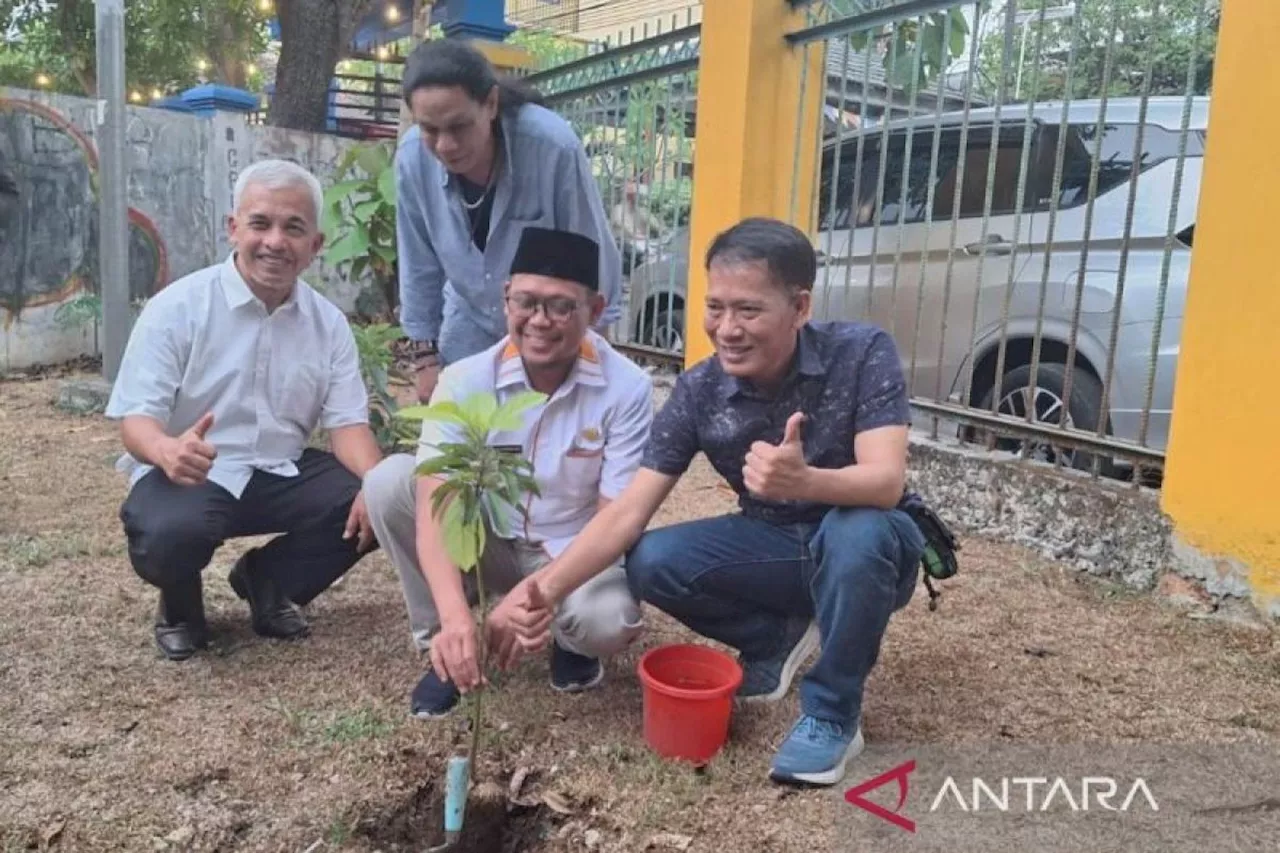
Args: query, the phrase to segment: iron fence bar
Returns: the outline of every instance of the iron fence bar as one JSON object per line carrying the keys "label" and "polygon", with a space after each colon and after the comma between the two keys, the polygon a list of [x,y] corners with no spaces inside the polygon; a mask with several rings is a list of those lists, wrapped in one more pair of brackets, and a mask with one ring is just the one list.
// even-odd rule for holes
{"label": "iron fence bar", "polygon": [[[1109,91],[1114,59],[1114,48],[1119,30],[1119,15],[1117,10],[1113,10],[1104,56],[1100,104],[1090,168],[1079,268],[1072,319],[1069,335],[1067,360],[1064,383],[1064,399],[1070,400],[1073,387],[1074,370],[1078,349],[1079,326],[1086,280],[1102,155],[1102,147],[1105,136],[1106,119],[1109,102]],[[1070,426],[1064,419],[1060,429],[1065,433]]]}
{"label": "iron fence bar", "polygon": [[869,101],[867,81],[870,73],[871,55],[871,46],[869,41],[863,52],[863,65],[862,88],[859,110],[859,126],[855,152],[854,174],[847,226],[848,236],[846,243],[844,292],[841,298],[846,314],[849,308],[849,299],[852,282],[853,256],[855,244],[858,211],[857,206],[861,197],[861,187],[867,135],[866,122]]}
{"label": "iron fence bar", "polygon": [[[1009,0],[1006,10],[1001,52],[1001,69],[988,149],[988,159],[981,232],[975,280],[979,282],[983,280],[990,230],[990,221],[994,195],[995,173],[1001,129],[1001,114],[1008,88],[1008,68],[1012,52],[1013,32],[1016,10],[1016,2]],[[963,398],[967,403],[972,400],[974,375],[976,367],[977,334],[981,303],[981,287],[974,295],[969,342],[969,349],[966,360],[966,379],[963,386]]]}
{"label": "iron fence bar", "polygon": [[[947,333],[960,213],[966,168],[968,160],[967,151],[972,105],[972,92],[977,70],[980,42],[980,32],[977,24],[982,3],[974,2],[974,18],[975,22],[970,50],[970,67],[966,80],[963,117],[958,148],[957,174],[953,196],[947,268],[944,277],[944,290],[942,310],[942,325],[938,348],[938,366],[934,399],[942,402],[942,367],[945,357],[945,344]],[[937,438],[938,419],[933,418],[932,436]]]}
{"label": "iron fence bar", "polygon": [[[1130,241],[1136,207],[1138,177],[1141,171],[1143,144],[1156,51],[1148,50],[1142,85],[1130,176],[1124,228],[1120,253],[1119,270],[1106,358],[1106,367],[1103,379],[1102,402],[1102,412],[1107,412],[1114,373],[1117,344],[1131,248]],[[1095,431],[1098,436],[1105,434],[1109,418],[1102,416]],[[1152,20],[1159,20],[1160,0],[1152,0]],[[1099,473],[1101,460],[1095,457],[1093,466],[1095,474]]]}
{"label": "iron fence bar", "polygon": [[[935,118],[925,205],[925,220],[924,237],[917,282],[916,305],[912,337],[908,387],[914,391],[920,332],[927,285],[927,268],[931,253],[931,240],[934,215],[933,211],[941,147],[942,125],[946,74],[940,70],[938,75],[937,94],[935,106]],[[942,43],[949,50],[952,26],[952,16],[947,14]]]}
{"label": "iron fence bar", "polygon": [[568,98],[578,97],[600,91],[675,74],[681,73],[696,69],[699,64],[699,57],[693,57],[650,68],[635,71],[574,88],[545,94],[544,98],[548,105],[554,105]]}
{"label": "iron fence bar", "polygon": [[831,38],[861,30],[870,30],[913,17],[920,17],[957,6],[957,0],[911,0],[897,5],[855,14],[786,34],[784,38],[793,45]]}
{"label": "iron fence bar", "polygon": [[541,79],[562,76],[570,72],[613,60],[654,49],[665,45],[678,43],[700,35],[701,23],[696,23],[656,36],[649,43],[634,41],[634,26],[632,30],[632,40],[627,44],[605,50],[561,64],[529,76],[525,79],[531,83],[535,83]]}
{"label": "iron fence bar", "polygon": [[1195,89],[1202,31],[1206,9],[1206,0],[1200,0],[1196,14],[1188,65],[1172,194],[1165,238],[1148,366],[1148,372],[1143,406],[1141,410],[1138,443],[1146,446],[1153,398],[1158,356],[1166,306],[1172,254],[1185,169],[1187,142],[1190,131],[1190,121]]}
{"label": "iron fence bar", "polygon": [[[675,77],[669,77],[664,88],[664,109],[661,127],[661,156],[655,158],[660,176],[659,198],[665,200],[668,183],[668,171],[673,167],[672,159],[669,155],[669,147],[672,134],[671,117],[673,113],[672,104],[672,93]],[[670,347],[673,340],[674,318],[674,309],[672,297],[668,296],[668,309],[666,313],[666,335],[664,339]],[[658,218],[662,225],[663,238],[678,231],[677,221],[668,224],[665,209],[660,209]],[[675,268],[675,264],[667,264],[668,283],[667,292],[672,293]],[[675,207],[676,215],[673,220],[678,220],[680,179],[678,174],[676,180],[677,206]],[[679,163],[679,152],[676,153],[675,163]],[[683,137],[683,127],[678,128]],[[646,237],[646,248],[648,245],[648,237]]]}
{"label": "iron fence bar", "polygon": [[[1050,188],[1050,209],[1044,244],[1044,256],[1032,349],[1029,383],[1033,399],[1038,383],[1042,344],[1044,314],[1046,306],[1049,280],[1052,264],[1052,254],[1059,210],[1060,195],[1069,125],[1069,112],[1073,94],[1072,88],[1082,16],[1080,6],[1080,0],[1076,0],[1064,85],[1064,92],[1055,155],[1053,179]],[[1069,413],[1069,396],[1062,401],[1063,411],[1060,416],[1064,421]],[[1035,407],[1029,407],[1026,420],[1031,424],[1036,414]],[[1029,454],[1031,446],[1029,442],[1023,445],[1023,458]],[[1042,8],[1040,26],[1044,26],[1044,12]],[[1032,91],[1038,91],[1038,79]]]}
{"label": "iron fence bar", "polygon": [[[875,276],[878,263],[880,231],[883,223],[883,207],[890,135],[891,114],[891,105],[887,103],[882,120],[881,138],[877,176],[877,184],[874,205],[874,222],[868,274],[865,318],[870,319],[874,300]],[[898,39],[892,39],[889,52],[889,68],[896,64]]]}
{"label": "iron fence bar", "polygon": [[1100,437],[1087,432],[1061,432],[1055,427],[1039,423],[1027,424],[1011,421],[982,409],[976,409],[957,404],[925,400],[913,397],[910,401],[911,406],[927,414],[1013,438],[1035,437],[1077,450],[1095,452],[1104,451],[1116,457],[1158,464],[1164,463],[1164,454],[1156,450],[1105,437]]}
{"label": "iron fence bar", "polygon": [[[848,94],[848,71],[852,45],[845,43],[843,50],[843,59],[841,73],[841,89],[836,118],[836,137],[832,160],[832,174],[828,196],[828,214],[827,257],[823,267],[824,282],[823,301],[823,316],[827,317],[830,304],[831,255],[830,251],[834,238],[837,213],[844,139],[844,126],[843,117]],[[823,149],[820,135],[818,159],[816,165],[818,176],[818,189],[814,196],[820,198]],[[820,214],[815,223],[820,228],[822,223]]]}
{"label": "iron fence bar", "polygon": [[[992,414],[998,413],[1002,391],[1008,351],[1008,332],[1011,306],[1018,269],[1017,263],[1025,201],[1034,119],[1034,98],[1027,98],[1018,176],[1015,192],[1012,249],[1009,255],[1009,266],[1005,289],[995,373],[995,382],[992,397]],[[1037,28],[1032,91],[1037,91],[1039,84],[1040,62],[1043,46],[1043,26]],[[1035,407],[1034,388],[1024,393],[1030,395],[1023,403],[1031,408]],[[1040,18],[1043,25],[1045,8],[1040,9]]]}
{"label": "iron fence bar", "polygon": [[893,328],[897,315],[897,302],[902,262],[902,256],[907,220],[908,189],[911,181],[911,169],[915,132],[915,123],[919,81],[923,52],[923,18],[916,20],[917,36],[913,50],[911,80],[908,88],[907,127],[904,143],[897,219],[895,223],[897,234],[894,259],[890,300],[889,327]]}

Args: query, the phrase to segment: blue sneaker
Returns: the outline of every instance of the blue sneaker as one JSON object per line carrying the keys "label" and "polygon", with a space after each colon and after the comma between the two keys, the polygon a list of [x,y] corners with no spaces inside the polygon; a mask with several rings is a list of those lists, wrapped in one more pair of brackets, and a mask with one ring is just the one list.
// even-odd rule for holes
{"label": "blue sneaker", "polygon": [[819,631],[816,622],[806,619],[793,619],[788,621],[783,649],[773,658],[755,661],[742,659],[743,680],[736,697],[746,703],[776,702],[785,696],[799,667],[819,645]]}
{"label": "blue sneaker", "polygon": [[834,785],[845,776],[847,762],[862,752],[864,741],[859,725],[848,726],[802,714],[773,759],[770,778],[778,782],[799,783],[815,785]]}
{"label": "blue sneaker", "polygon": [[413,691],[411,699],[411,715],[420,719],[433,719],[447,716],[459,702],[460,694],[454,683],[443,681],[432,668],[420,680]]}
{"label": "blue sneaker", "polygon": [[580,655],[562,647],[554,641],[551,664],[551,687],[557,691],[570,693],[585,691],[600,684],[604,676],[604,668],[599,659]]}

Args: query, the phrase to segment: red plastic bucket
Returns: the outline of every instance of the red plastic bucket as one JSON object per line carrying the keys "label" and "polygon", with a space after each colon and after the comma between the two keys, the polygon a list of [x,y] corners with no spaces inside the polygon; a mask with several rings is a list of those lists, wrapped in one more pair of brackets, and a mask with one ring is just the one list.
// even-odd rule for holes
{"label": "red plastic bucket", "polygon": [[727,738],[734,696],[742,681],[742,669],[733,657],[708,646],[688,644],[677,644],[654,648],[644,654],[638,664],[638,675],[643,687],[643,727],[645,740],[655,752],[664,757],[705,764],[719,752]]}

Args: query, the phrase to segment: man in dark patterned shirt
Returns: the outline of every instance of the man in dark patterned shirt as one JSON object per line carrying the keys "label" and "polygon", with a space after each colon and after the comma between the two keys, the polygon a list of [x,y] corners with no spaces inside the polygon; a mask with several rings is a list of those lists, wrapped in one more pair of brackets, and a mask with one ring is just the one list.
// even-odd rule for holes
{"label": "man in dark patterned shirt", "polygon": [[[671,398],[654,421],[643,465],[627,490],[595,517],[570,548],[544,570],[538,584],[551,604],[630,550],[625,563],[633,595],[662,609],[698,633],[738,649],[745,674],[739,697],[751,701],[776,701],[785,695],[798,668],[820,642],[822,651],[800,685],[802,713],[775,757],[770,776],[779,781],[835,785],[863,744],[860,724],[863,690],[891,615],[912,597],[925,542],[913,519],[898,508],[904,497],[910,411],[898,353],[889,335],[872,325],[808,323],[816,266],[815,253],[803,232],[775,220],[748,219],[718,236],[707,253],[706,330],[717,352],[679,377]],[[700,450],[737,493],[742,512],[643,532],[654,514]],[[545,643],[546,612],[523,614],[528,649]]]}

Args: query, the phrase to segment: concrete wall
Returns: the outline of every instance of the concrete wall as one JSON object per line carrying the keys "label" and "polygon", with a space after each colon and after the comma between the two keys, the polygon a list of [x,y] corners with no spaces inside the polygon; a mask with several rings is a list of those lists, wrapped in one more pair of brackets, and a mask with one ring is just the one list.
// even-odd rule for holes
{"label": "concrete wall", "polygon": [[[87,99],[0,88],[0,167],[17,182],[19,198],[0,201],[0,372],[62,361],[98,352],[96,324],[58,322],[58,309],[97,288],[97,103]],[[231,207],[231,189],[240,170],[255,159],[272,156],[294,159],[311,169],[327,184],[348,140],[249,125],[242,116],[222,113],[210,118],[145,107],[129,107],[127,129],[129,176],[131,290],[136,300],[144,299],[175,279],[216,261],[228,251],[223,223]],[[350,311],[359,289],[318,261],[307,277],[345,309]]]}

